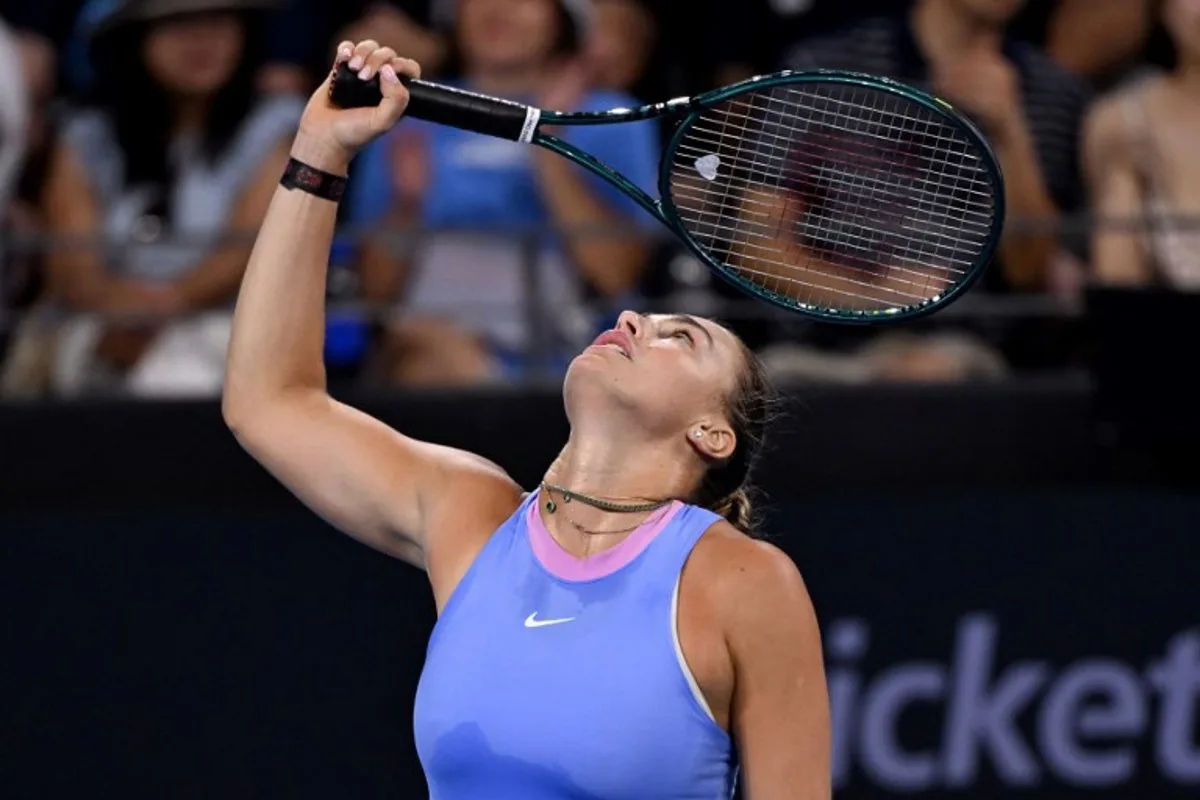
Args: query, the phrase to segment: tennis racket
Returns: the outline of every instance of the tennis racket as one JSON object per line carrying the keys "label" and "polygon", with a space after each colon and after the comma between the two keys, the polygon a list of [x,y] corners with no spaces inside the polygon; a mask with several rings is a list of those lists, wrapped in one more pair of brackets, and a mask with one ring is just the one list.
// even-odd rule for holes
{"label": "tennis racket", "polygon": [[[778,73],[751,79],[693,97],[596,113],[550,111],[419,80],[405,80],[409,94],[408,116],[487,135],[542,146],[591,171],[624,192],[671,230],[715,273],[746,293],[788,310],[830,322],[881,323],[925,315],[959,298],[988,266],[997,245],[1004,221],[1004,186],[997,160],[981,133],[964,115],[942,100],[908,86],[865,74],[817,70]],[[590,154],[543,130],[548,127],[611,124],[662,118],[678,120],[660,161],[657,200]],[[365,82],[342,63],[331,81],[331,102],[344,108],[376,105],[382,100],[377,77]]]}

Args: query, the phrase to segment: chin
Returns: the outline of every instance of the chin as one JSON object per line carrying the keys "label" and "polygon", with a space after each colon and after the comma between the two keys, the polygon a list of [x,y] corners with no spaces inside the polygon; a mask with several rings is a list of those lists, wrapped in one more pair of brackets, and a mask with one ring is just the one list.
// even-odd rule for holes
{"label": "chin", "polygon": [[568,383],[575,379],[594,380],[596,376],[607,377],[610,382],[614,366],[608,356],[611,354],[596,348],[588,348],[577,355],[568,366],[565,379]]}
{"label": "chin", "polygon": [[626,397],[628,386],[618,378],[614,358],[624,358],[618,354],[599,349],[589,348],[575,357],[568,367],[564,380],[564,399],[569,413],[573,409],[597,409],[615,406],[628,406],[631,398]]}

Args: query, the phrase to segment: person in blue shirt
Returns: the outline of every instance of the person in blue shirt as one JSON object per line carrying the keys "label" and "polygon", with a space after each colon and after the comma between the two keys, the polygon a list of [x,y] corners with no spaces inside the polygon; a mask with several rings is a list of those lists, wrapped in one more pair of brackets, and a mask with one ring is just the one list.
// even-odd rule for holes
{"label": "person in blue shirt", "polygon": [[[605,326],[593,308],[631,296],[647,257],[652,219],[632,201],[607,184],[547,150],[408,119],[390,135],[377,141],[360,156],[344,222],[357,226],[383,226],[358,255],[365,301],[398,305],[400,315],[389,328],[386,364],[388,379],[407,384],[456,384],[524,378],[536,370],[555,372],[565,366],[567,355]],[[461,0],[435,5],[435,18],[452,28],[457,69],[449,82],[473,90],[557,110],[601,110],[638,104],[630,95],[588,89],[587,46],[591,7],[587,0]],[[657,130],[653,123],[564,129],[558,134],[601,159],[653,194],[657,173]],[[431,231],[408,244],[394,230],[415,225]]]}

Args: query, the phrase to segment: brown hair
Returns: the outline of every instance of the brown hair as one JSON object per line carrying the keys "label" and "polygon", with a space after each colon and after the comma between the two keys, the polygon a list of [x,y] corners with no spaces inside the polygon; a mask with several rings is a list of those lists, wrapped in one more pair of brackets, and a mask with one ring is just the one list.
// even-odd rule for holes
{"label": "brown hair", "polygon": [[727,459],[710,465],[694,495],[693,502],[722,516],[737,529],[749,535],[754,535],[756,524],[752,500],[753,489],[750,480],[750,474],[761,450],[764,434],[776,397],[762,360],[739,339],[744,368],[727,402],[727,409],[736,440],[735,450]]}

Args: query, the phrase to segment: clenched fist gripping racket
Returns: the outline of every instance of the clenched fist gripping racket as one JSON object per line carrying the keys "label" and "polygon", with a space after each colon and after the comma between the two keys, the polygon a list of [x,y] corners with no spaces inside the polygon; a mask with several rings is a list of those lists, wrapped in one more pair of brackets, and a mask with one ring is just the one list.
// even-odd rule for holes
{"label": "clenched fist gripping racket", "polygon": [[[1004,218],[1004,187],[996,157],[979,131],[965,116],[937,97],[889,80],[856,73],[817,70],[779,73],[751,79],[693,97],[596,113],[555,112],[423,81],[404,79],[410,96],[406,115],[457,128],[544,147],[595,173],[634,199],[678,236],[713,271],[747,293],[794,312],[832,322],[875,323],[911,318],[932,312],[959,297],[986,268],[997,245]],[[603,125],[666,118],[677,120],[660,162],[657,201],[597,158],[542,130],[548,126]],[[341,63],[331,84],[331,102],[343,108],[373,106],[382,100],[377,77],[365,82]]]}

